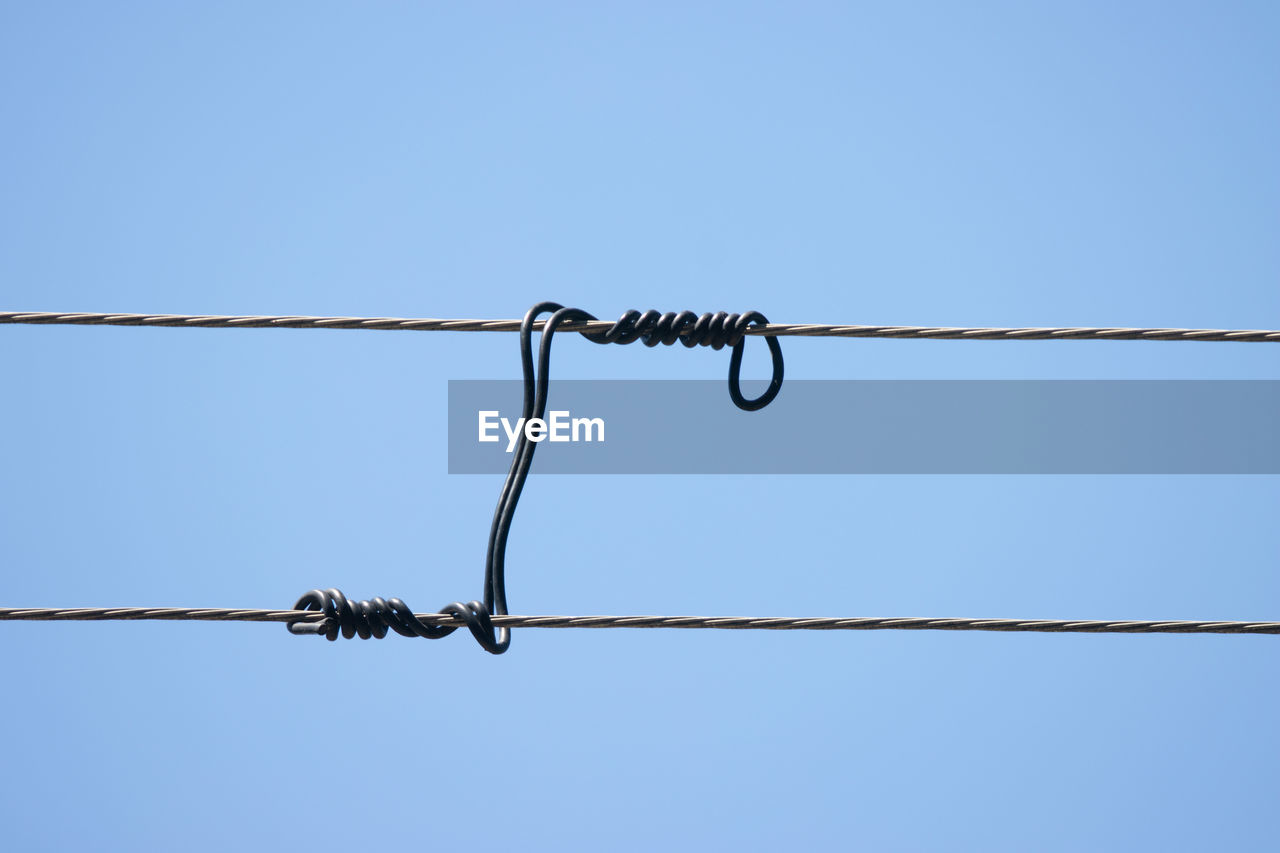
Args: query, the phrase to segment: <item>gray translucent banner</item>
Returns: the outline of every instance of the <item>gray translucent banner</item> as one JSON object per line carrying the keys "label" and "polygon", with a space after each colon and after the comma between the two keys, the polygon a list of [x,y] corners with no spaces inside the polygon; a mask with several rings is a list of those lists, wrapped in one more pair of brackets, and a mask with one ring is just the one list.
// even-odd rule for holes
{"label": "gray translucent banner", "polygon": [[[787,380],[778,398],[763,411],[743,412],[732,405],[724,380],[629,381],[560,379],[551,383],[546,430],[528,430],[541,438],[531,473],[542,474],[1280,474],[1277,428],[1280,424],[1280,380],[1095,381],[1091,380]],[[448,469],[450,474],[505,473],[513,456],[508,450],[519,427],[523,383],[509,380],[454,380],[448,390]],[[743,382],[745,395],[757,395],[765,383]]]}

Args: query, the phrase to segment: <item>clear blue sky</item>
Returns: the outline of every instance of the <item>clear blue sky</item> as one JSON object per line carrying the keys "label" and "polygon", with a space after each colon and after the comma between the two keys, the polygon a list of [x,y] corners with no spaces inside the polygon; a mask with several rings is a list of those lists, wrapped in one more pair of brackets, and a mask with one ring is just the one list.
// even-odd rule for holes
{"label": "clear blue sky", "polygon": [[[546,298],[614,317],[625,309],[762,310],[776,321],[960,325],[1135,325],[1280,328],[1279,14],[1274,3],[1008,3],[956,4],[8,4],[0,13],[0,303],[8,310],[513,317]],[[469,637],[330,644],[270,625],[5,623],[0,630],[5,681],[0,821],[12,849],[107,849],[236,847],[326,845],[628,850],[826,845],[892,850],[1267,847],[1276,844],[1277,639],[1262,637],[520,631],[506,657],[485,655]],[[518,376],[515,336],[2,327],[5,379],[2,602],[12,605],[163,605],[285,607],[312,586],[401,597],[423,611],[479,594],[486,533],[501,477],[446,475],[446,380]],[[1279,619],[1276,477],[533,477],[515,523],[508,560],[513,612]],[[1280,378],[1280,347],[1220,344],[787,340],[789,378]],[[556,374],[576,378],[722,378],[726,353],[595,346],[567,337],[557,345]],[[749,376],[766,371],[762,347],[747,356]]]}

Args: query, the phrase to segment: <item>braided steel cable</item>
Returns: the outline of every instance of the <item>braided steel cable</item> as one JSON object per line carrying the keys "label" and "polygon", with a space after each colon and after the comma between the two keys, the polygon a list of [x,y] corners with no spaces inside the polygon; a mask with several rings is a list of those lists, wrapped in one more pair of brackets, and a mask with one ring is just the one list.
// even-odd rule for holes
{"label": "braided steel cable", "polygon": [[[745,336],[776,336],[973,340],[1144,340],[1153,341],[1280,342],[1280,330],[1248,330],[1105,327],[953,327],[763,323],[743,330]],[[208,328],[267,328],[494,332],[520,332],[522,320],[505,320],[305,316],[136,314],[116,313],[0,312],[0,324],[145,326]],[[608,333],[616,324],[606,321],[564,322],[560,330],[592,334]],[[692,334],[693,329],[682,329],[680,336]],[[533,330],[542,331],[543,323],[536,323]]]}
{"label": "braided steel cable", "polygon": [[[1086,339],[1280,342],[1280,331],[1252,330],[1096,328],[953,328],[771,324],[756,311],[744,315],[628,312],[615,323],[597,321],[591,314],[552,303],[540,303],[521,321],[328,317],[102,314],[0,313],[0,323],[238,328],[320,328],[441,331],[520,331],[523,373],[525,422],[545,414],[549,377],[550,342],[556,330],[580,332],[596,343],[682,344],[689,346],[733,347],[729,378],[731,399],[741,408],[751,410],[765,406],[777,395],[783,372],[778,335],[813,336],[999,340]],[[338,590],[312,590],[287,611],[165,608],[0,609],[0,620],[91,620],[140,619],[285,622],[292,633],[317,633],[328,637],[382,638],[389,632],[435,639],[467,626],[485,649],[499,655],[509,647],[511,627],[768,629],[772,630],[969,630],[1092,633],[1280,633],[1280,623],[1177,621],[1141,621],[884,618],[513,616],[506,613],[504,574],[506,538],[537,445],[522,435],[495,512],[487,553],[484,602],[453,603],[436,614],[414,614],[398,599],[351,602]],[[775,371],[768,391],[757,400],[745,400],[737,387],[744,335],[767,336]],[[537,374],[533,370],[531,332],[542,332]],[[541,323],[536,318],[548,310],[553,316]]]}
{"label": "braided steel cable", "polygon": [[[680,616],[575,616],[502,614],[489,617],[493,625],[508,628],[616,628],[758,630],[921,630],[1133,634],[1280,634],[1280,622],[1156,620],[1078,620],[899,617],[734,617]],[[325,634],[334,628],[324,613],[313,610],[141,607],[117,607],[109,608],[0,608],[0,621],[193,621],[290,623],[308,630],[296,632]],[[410,614],[424,626],[455,629],[467,626],[466,617],[450,613]]]}

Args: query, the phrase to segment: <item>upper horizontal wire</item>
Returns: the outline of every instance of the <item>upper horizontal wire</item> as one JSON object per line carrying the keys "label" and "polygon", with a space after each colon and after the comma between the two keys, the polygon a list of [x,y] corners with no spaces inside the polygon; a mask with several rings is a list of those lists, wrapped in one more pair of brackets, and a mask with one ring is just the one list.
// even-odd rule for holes
{"label": "upper horizontal wire", "polygon": [[[713,617],[691,616],[563,616],[493,615],[494,626],[532,628],[648,628],[760,630],[924,630],[1074,633],[1280,634],[1280,622],[1206,621],[1071,620],[902,617]],[[266,610],[258,609],[117,607],[113,608],[0,608],[0,621],[137,621],[141,620],[269,622],[317,623],[325,620],[324,614],[313,610]],[[450,614],[426,613],[415,616],[424,623],[442,626],[463,627],[463,620]]]}
{"label": "upper horizontal wire", "polygon": [[[1280,342],[1280,330],[1247,330],[1101,327],[936,327],[769,323],[746,328],[745,335],[869,338],[1000,340],[1090,339],[1243,342]],[[211,328],[294,328],[317,329],[497,332],[519,332],[521,320],[511,320],[234,315],[201,315],[27,312],[0,312],[0,324],[145,326]],[[559,330],[570,332],[603,332],[615,325],[610,321],[561,323]],[[542,321],[533,327],[541,332]]]}

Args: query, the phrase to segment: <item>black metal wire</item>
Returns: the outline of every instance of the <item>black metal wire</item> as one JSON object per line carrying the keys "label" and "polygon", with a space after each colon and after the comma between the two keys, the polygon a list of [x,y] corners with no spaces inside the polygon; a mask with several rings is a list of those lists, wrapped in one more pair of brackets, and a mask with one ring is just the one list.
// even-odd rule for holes
{"label": "black metal wire", "polygon": [[[659,344],[671,345],[678,341],[687,347],[708,346],[717,351],[727,344],[732,347],[728,381],[731,399],[741,410],[754,411],[768,405],[777,395],[782,385],[784,368],[780,344],[776,337],[766,337],[772,360],[772,379],[766,391],[754,400],[744,399],[740,389],[740,372],[746,329],[752,325],[768,325],[768,319],[758,311],[735,314],[720,312],[697,315],[690,311],[660,313],[654,310],[643,312],[629,310],[605,332],[582,332],[583,336],[594,342],[628,344],[638,339],[651,348]],[[596,320],[583,312],[585,319]]]}
{"label": "black metal wire", "polygon": [[[783,357],[776,337],[766,338],[772,358],[772,378],[768,389],[757,399],[745,399],[740,390],[740,371],[746,328],[769,323],[765,316],[754,310],[741,315],[720,312],[697,315],[689,311],[661,313],[630,310],[604,332],[581,332],[592,342],[627,344],[640,339],[646,346],[671,345],[678,340],[687,347],[708,346],[717,351],[727,345],[733,347],[728,378],[730,399],[742,410],[753,411],[765,407],[778,395],[783,379]],[[493,626],[491,615],[507,615],[505,584],[505,552],[515,510],[527,479],[537,444],[521,429],[511,464],[493,516],[486,554],[483,601],[453,602],[438,612],[458,616],[485,650],[500,655],[510,646],[510,628]],[[454,632],[460,626],[441,626],[422,622],[400,598],[351,601],[338,589],[314,589],[299,598],[293,610],[323,612],[324,622],[287,622],[288,631],[295,634],[322,634],[331,642],[340,636],[383,639],[389,630],[404,636],[438,639]],[[532,307],[522,320],[519,332],[523,378],[522,423],[544,418],[549,391],[551,346],[555,332],[562,324],[597,320],[591,313],[544,301]],[[536,372],[533,359],[532,334],[539,315],[552,312],[542,328]]]}

